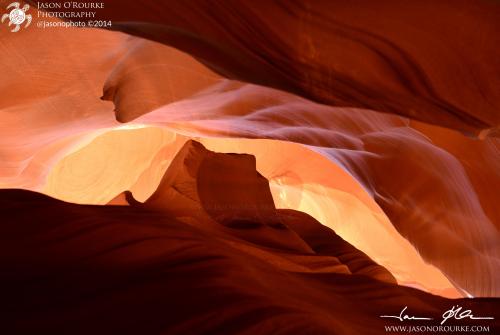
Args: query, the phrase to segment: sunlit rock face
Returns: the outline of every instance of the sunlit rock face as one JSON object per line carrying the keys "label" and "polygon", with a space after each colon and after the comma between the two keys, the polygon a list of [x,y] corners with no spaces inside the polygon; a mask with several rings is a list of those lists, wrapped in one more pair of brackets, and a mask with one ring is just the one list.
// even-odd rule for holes
{"label": "sunlit rock face", "polygon": [[160,106],[178,101],[187,98],[219,81],[220,77],[188,55],[171,48],[154,47],[154,43],[138,39],[130,39],[127,45],[128,50],[114,66],[103,87],[103,100],[113,100],[115,107],[116,119],[121,122],[127,122],[151,111]]}
{"label": "sunlit rock face", "polygon": [[[295,209],[307,213],[334,230],[345,239],[391,271],[400,284],[412,286],[445,296],[455,297],[459,295],[447,278],[436,268],[425,263],[413,247],[397,231],[383,212],[361,185],[341,168],[323,156],[297,144],[280,141],[260,140],[203,138],[198,140],[212,150],[234,153],[250,153],[255,156],[257,170],[269,180],[274,201],[278,208]],[[137,201],[144,202],[148,199],[149,206],[154,206],[154,199],[159,197],[162,209],[178,215],[197,211],[196,207],[190,206],[189,197],[186,202],[166,201],[164,197],[177,198],[176,192],[168,188],[162,198],[157,192],[152,195],[157,186],[168,182],[168,175],[162,176],[167,169],[177,174],[179,162],[173,162],[173,156],[180,150],[189,137],[155,127],[143,127],[135,129],[117,129],[98,136],[86,146],[70,154],[56,164],[49,175],[43,192],[54,197],[72,202],[104,204],[113,200],[117,194],[130,189]],[[218,182],[214,189],[223,188],[223,183]],[[186,181],[176,188],[185,189]],[[100,162],[90,166],[83,162]],[[128,157],[140,158],[142,163]],[[230,211],[231,206],[220,214]],[[130,171],[125,173],[115,171]]]}
{"label": "sunlit rock face", "polygon": [[[188,141],[183,146],[164,175],[155,193],[142,204],[126,194],[128,205],[78,205],[60,201],[41,194],[23,190],[0,190],[0,205],[9,224],[0,225],[0,266],[3,270],[2,285],[10,288],[2,297],[10,309],[2,326],[7,332],[75,333],[80,334],[105,330],[111,333],[133,334],[176,333],[283,333],[287,334],[308,333],[336,334],[340,328],[346,334],[375,334],[386,325],[395,325],[398,321],[384,320],[372,316],[380,314],[380,309],[397,310],[403,303],[420,315],[438,316],[453,302],[480,313],[489,313],[496,302],[491,299],[480,302],[474,299],[451,300],[397,285],[389,272],[310,216],[297,211],[275,209],[267,180],[255,170],[255,157],[245,154],[225,154],[211,152],[198,142]],[[225,187],[216,189],[210,184],[221,180]],[[224,208],[231,208],[222,216],[217,212]],[[227,175],[227,168],[239,174]],[[465,319],[464,325],[473,324]]]}

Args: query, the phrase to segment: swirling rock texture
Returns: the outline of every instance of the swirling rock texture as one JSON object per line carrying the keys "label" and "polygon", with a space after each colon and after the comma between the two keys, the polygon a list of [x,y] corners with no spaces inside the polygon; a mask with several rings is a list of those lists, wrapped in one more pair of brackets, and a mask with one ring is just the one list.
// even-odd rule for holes
{"label": "swirling rock texture", "polygon": [[[132,1],[108,0],[103,10],[98,12],[98,18],[114,20],[114,29],[161,42],[188,52],[224,76],[283,89],[329,105],[359,107],[407,116],[428,122],[453,128],[472,134],[495,132],[499,124],[498,105],[500,86],[498,75],[500,52],[497,47],[499,14],[498,3],[490,1],[432,1],[428,0],[406,3],[395,0],[385,0],[374,3],[364,0],[346,1],[246,1],[222,2],[202,1],[171,3],[167,1]],[[134,116],[125,112],[123,119],[129,120]]]}
{"label": "swirling rock texture", "polygon": [[14,34],[0,29],[1,87],[0,187],[22,190],[2,190],[1,267],[8,313],[1,316],[9,333],[85,333],[103,331],[110,333],[277,333],[382,333],[387,322],[377,316],[384,313],[398,314],[405,305],[416,315],[437,316],[456,303],[473,309],[475,315],[493,315],[498,308],[498,299],[448,300],[459,297],[500,296],[500,214],[497,203],[500,186],[500,144],[498,139],[500,76],[500,4],[490,1],[378,1],[286,1],[182,2],[109,0],[97,15],[113,22],[113,29],[130,34],[94,29],[30,27]]}

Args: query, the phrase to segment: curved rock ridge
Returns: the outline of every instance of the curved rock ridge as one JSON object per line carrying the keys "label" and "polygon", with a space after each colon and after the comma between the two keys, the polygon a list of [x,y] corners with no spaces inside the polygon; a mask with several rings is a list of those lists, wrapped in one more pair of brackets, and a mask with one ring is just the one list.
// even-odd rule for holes
{"label": "curved rock ridge", "polygon": [[[498,35],[500,28],[500,3],[493,1],[434,1],[426,0],[409,3],[394,0],[372,1],[358,0],[347,3],[343,1],[251,1],[215,2],[204,0],[186,2],[108,0],[104,9],[97,12],[99,18],[113,21],[113,29],[160,42],[185,51],[225,77],[281,89],[333,106],[364,108],[408,117],[475,135],[495,135],[500,124],[499,107],[500,95],[500,50],[496,46],[500,41]],[[120,110],[116,117],[121,120],[130,120],[138,114]],[[108,98],[120,105],[120,96],[106,94]]]}
{"label": "curved rock ridge", "polygon": [[[389,272],[307,214],[274,208],[269,186],[255,168],[255,159],[248,155],[212,153],[196,142],[188,141],[174,159],[153,196],[143,203],[135,201],[128,193],[124,195],[132,205],[81,205],[64,202],[41,194],[23,190],[0,190],[0,203],[5,224],[0,225],[0,262],[2,287],[10,288],[2,296],[9,309],[2,316],[2,328],[8,332],[27,333],[31,332],[84,334],[102,332],[127,334],[242,333],[272,334],[278,331],[285,334],[310,333],[335,334],[383,334],[385,325],[399,325],[399,321],[380,319],[380,313],[393,313],[406,306],[415,314],[439,319],[442,312],[457,303],[479,315],[489,315],[499,299],[447,299],[397,285]],[[229,207],[232,215],[222,217],[212,212]],[[215,189],[210,185],[211,180],[223,180],[226,187]],[[490,331],[500,326],[497,320],[488,320]],[[193,208],[189,211],[174,213],[169,208]],[[462,320],[461,325],[473,325],[473,320]],[[205,200],[207,187],[214,196]],[[227,176],[228,167],[239,173]],[[243,217],[246,224],[233,224]]]}

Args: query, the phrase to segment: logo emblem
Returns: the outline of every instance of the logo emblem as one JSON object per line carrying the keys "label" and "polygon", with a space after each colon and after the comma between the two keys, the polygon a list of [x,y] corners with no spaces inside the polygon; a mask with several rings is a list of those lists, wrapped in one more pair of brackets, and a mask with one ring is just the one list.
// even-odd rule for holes
{"label": "logo emblem", "polygon": [[6,9],[13,8],[9,14],[4,14],[1,19],[2,24],[8,17],[9,21],[9,26],[14,25],[16,26],[10,31],[14,32],[18,32],[20,29],[22,23],[27,22],[25,28],[29,26],[32,20],[32,16],[26,13],[30,8],[28,4],[24,5],[24,7],[20,9],[20,5],[17,1],[9,4]]}

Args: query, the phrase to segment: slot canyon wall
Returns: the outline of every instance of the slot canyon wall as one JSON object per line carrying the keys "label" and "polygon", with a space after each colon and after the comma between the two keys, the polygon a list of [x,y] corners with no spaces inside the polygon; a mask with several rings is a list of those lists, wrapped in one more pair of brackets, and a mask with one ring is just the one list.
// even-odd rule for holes
{"label": "slot canyon wall", "polygon": [[[31,333],[36,330],[54,333],[175,333],[301,333],[384,334],[384,325],[400,322],[379,318],[380,313],[398,313],[406,305],[413,314],[436,317],[456,304],[473,310],[474,315],[497,316],[500,292],[500,213],[498,207],[500,184],[499,98],[500,88],[500,5],[493,1],[253,1],[106,1],[95,18],[114,22],[110,29],[78,28],[41,28],[37,2],[28,1],[33,25],[12,33],[5,23],[0,32],[0,131],[0,199],[2,211],[0,267],[8,312],[1,317],[8,333]],[[496,330],[500,316],[486,323]],[[465,319],[459,325],[475,325],[474,320]],[[56,18],[42,18],[48,22],[64,22]],[[0,1],[0,8],[6,8],[11,1]]]}

